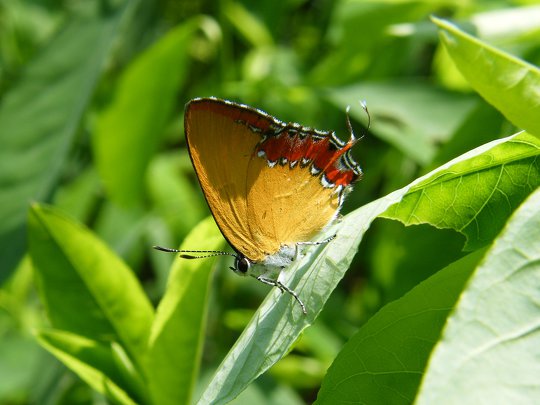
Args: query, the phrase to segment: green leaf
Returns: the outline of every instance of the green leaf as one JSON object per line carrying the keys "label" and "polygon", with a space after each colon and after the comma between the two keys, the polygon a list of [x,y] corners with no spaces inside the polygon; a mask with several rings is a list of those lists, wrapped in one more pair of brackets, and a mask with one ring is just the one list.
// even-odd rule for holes
{"label": "green leaf", "polygon": [[51,208],[37,205],[32,206],[29,216],[29,237],[30,253],[40,294],[50,320],[54,328],[78,334],[100,342],[120,342],[138,366],[141,366],[153,318],[153,309],[132,271],[98,239],[88,230]]}
{"label": "green leaf", "polygon": [[420,284],[401,298],[385,306],[364,325],[349,341],[343,348],[328,371],[318,395],[317,404],[353,403],[375,404],[386,403],[412,403],[433,346],[437,341],[447,318],[468,279],[485,252],[477,251],[455,262]]}
{"label": "green leaf", "polygon": [[188,66],[190,44],[196,30],[204,20],[196,18],[175,28],[140,56],[129,66],[120,79],[114,100],[98,118],[93,144],[98,170],[111,197],[120,205],[133,205],[141,199],[146,168],[151,157],[162,139],[163,131],[175,104],[177,94],[185,79]]}
{"label": "green leaf", "polygon": [[124,14],[123,9],[118,12],[94,18],[72,17],[64,28],[27,67],[19,81],[3,98],[0,108],[0,255],[2,259],[0,265],[0,282],[7,277],[22,256],[25,248],[25,223],[28,206],[31,201],[48,199],[55,187],[81,118],[84,112],[115,38],[119,21]]}
{"label": "green leaf", "polygon": [[[215,257],[206,259],[192,260],[178,258],[173,264],[166,293],[158,307],[149,342],[148,363],[148,383],[154,404],[189,404],[199,370],[203,344],[210,284]],[[199,224],[184,241],[181,249],[198,250],[215,250],[220,248],[224,241],[211,216]]]}
{"label": "green leaf", "polygon": [[521,133],[487,145],[496,145],[486,151],[484,145],[442,166],[436,175],[423,181],[416,181],[402,201],[384,213],[383,217],[400,220],[407,225],[427,223],[439,228],[449,228],[463,233],[467,239],[466,249],[473,250],[487,244],[498,234],[513,211],[540,183],[540,139],[527,133]]}
{"label": "green leaf", "polygon": [[500,111],[510,121],[518,127],[526,130],[532,134],[540,136],[540,85],[540,70],[535,66],[486,44],[479,40],[465,33],[452,24],[436,18],[431,18],[440,27],[440,37],[457,67],[473,88],[487,101]]}
{"label": "green leaf", "polygon": [[358,107],[358,100],[366,100],[372,119],[376,123],[371,130],[376,136],[389,143],[420,164],[425,165],[432,161],[437,151],[437,144],[447,141],[452,133],[457,129],[463,119],[475,106],[475,101],[472,97],[437,89],[427,83],[406,81],[408,82],[389,82],[367,83],[328,90],[328,96],[332,103],[338,108],[348,105],[352,106],[350,114],[360,121],[365,121],[367,117],[364,111]]}
{"label": "green leaf", "polygon": [[211,403],[222,404],[234,399],[245,387],[285,355],[303,331],[314,321],[332,292],[343,277],[351,261],[364,234],[374,219],[403,198],[411,188],[418,184],[427,183],[439,177],[439,173],[458,162],[468,165],[468,160],[473,160],[501,144],[512,141],[513,137],[491,142],[466,154],[422,177],[407,186],[356,210],[344,217],[340,224],[329,230],[328,235],[333,231],[337,233],[337,237],[329,243],[307,251],[302,259],[288,269],[283,280],[284,284],[297,292],[306,305],[308,313],[303,315],[297,303],[287,294],[282,294],[276,289],[269,294],[222,363],[199,401],[200,404]]}
{"label": "green leaf", "polygon": [[139,402],[132,398],[118,385],[118,381],[113,381],[112,376],[118,375],[118,371],[114,362],[111,348],[105,344],[67,332],[56,330],[43,330],[37,333],[37,338],[40,344],[53,354],[82,379],[95,390],[116,400],[118,403],[134,405]]}
{"label": "green leaf", "polygon": [[540,314],[539,308],[540,274],[540,189],[537,189],[512,216],[502,233],[496,240],[470,281],[447,325],[433,353],[418,396],[417,404],[450,403],[537,403],[540,399],[540,386],[537,379],[540,374]]}

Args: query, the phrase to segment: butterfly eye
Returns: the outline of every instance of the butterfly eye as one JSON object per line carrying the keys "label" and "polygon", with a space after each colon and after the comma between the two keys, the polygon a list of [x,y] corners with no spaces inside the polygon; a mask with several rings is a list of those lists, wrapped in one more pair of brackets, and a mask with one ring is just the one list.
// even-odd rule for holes
{"label": "butterfly eye", "polygon": [[251,266],[250,260],[242,256],[238,256],[235,262],[235,266],[234,271],[240,274],[245,275],[248,271]]}

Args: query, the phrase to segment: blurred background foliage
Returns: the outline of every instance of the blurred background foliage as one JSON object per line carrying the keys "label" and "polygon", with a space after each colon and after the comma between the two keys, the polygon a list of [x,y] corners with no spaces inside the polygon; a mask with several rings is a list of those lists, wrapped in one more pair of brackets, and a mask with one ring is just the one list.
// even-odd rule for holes
{"label": "blurred background foliage", "polygon": [[[540,58],[540,7],[533,1],[376,1],[342,0],[180,1],[0,0],[0,365],[0,404],[105,403],[103,399],[36,344],[31,331],[47,323],[33,284],[31,264],[26,258],[25,222],[29,203],[37,200],[53,204],[89,226],[136,271],[153,303],[160,301],[173,257],[150,250],[152,245],[177,246],[194,226],[209,214],[192,169],[185,146],[183,130],[183,106],[190,98],[213,95],[249,104],[282,119],[321,129],[335,129],[342,139],[346,138],[345,109],[350,104],[355,131],[365,137],[353,152],[366,174],[345,203],[344,213],[403,186],[421,174],[478,145],[516,131],[494,108],[473,93],[438,43],[436,27],[429,21],[430,14],[449,18],[483,40],[537,65]],[[313,401],[326,370],[347,339],[384,304],[397,298],[426,277],[462,256],[463,238],[454,232],[422,225],[406,228],[398,222],[378,219],[370,229],[349,272],[315,324],[307,330],[293,350],[243,394],[238,402],[301,403]],[[228,351],[269,288],[234,276],[226,259],[221,261],[214,281],[201,379],[205,381]],[[357,101],[366,100],[373,122],[366,134],[366,116]]]}

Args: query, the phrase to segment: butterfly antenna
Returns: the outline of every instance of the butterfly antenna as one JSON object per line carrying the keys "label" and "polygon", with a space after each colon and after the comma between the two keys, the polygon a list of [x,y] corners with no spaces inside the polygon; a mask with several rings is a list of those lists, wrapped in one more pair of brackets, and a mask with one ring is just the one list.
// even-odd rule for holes
{"label": "butterfly antenna", "polygon": [[[227,255],[229,256],[236,257],[236,255],[231,253],[222,251],[204,250],[182,250],[174,249],[158,246],[153,246],[154,249],[161,251],[172,253],[180,253],[180,258],[191,259],[198,259],[210,257]],[[185,253],[197,253],[200,255],[195,255],[187,254]]]}
{"label": "butterfly antenna", "polygon": [[[346,111],[346,121],[348,130],[351,136],[351,139],[355,140],[356,139],[354,133],[350,118],[350,106],[347,106]],[[365,100],[363,100],[359,102],[361,106],[365,112],[367,116],[368,120],[367,127],[367,131],[369,131],[371,124],[371,116],[367,107],[367,104]],[[363,138],[363,134],[359,139]]]}

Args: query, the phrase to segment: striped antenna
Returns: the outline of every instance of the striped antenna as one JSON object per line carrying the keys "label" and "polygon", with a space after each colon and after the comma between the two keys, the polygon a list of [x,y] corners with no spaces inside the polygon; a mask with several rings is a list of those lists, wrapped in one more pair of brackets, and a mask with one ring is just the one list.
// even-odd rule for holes
{"label": "striped antenna", "polygon": [[[236,258],[237,255],[227,252],[222,251],[202,250],[182,250],[174,249],[158,246],[153,246],[154,249],[166,252],[173,253],[181,253],[180,256],[181,258],[190,259],[198,259],[210,257],[228,255]],[[209,253],[204,255],[197,255],[183,254],[186,253]]]}

